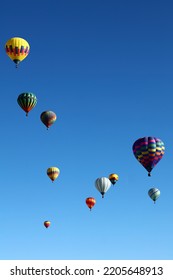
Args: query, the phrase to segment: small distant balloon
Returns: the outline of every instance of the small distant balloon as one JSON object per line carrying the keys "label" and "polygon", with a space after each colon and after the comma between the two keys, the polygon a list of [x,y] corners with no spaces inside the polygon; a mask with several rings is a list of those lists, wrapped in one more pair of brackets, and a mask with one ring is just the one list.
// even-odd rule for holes
{"label": "small distant balloon", "polygon": [[13,37],[6,42],[5,47],[6,52],[10,59],[16,64],[16,68],[17,68],[20,62],[25,59],[28,55],[30,50],[30,46],[28,42],[24,39],[19,37]]}
{"label": "small distant balloon", "polygon": [[154,201],[154,204],[159,197],[160,195],[160,190],[156,188],[151,188],[148,192],[149,197]]}
{"label": "small distant balloon", "polygon": [[44,225],[47,229],[50,225],[52,223],[49,221],[46,221],[45,220]]}
{"label": "small distant balloon", "polygon": [[53,183],[54,179],[55,181],[58,176],[59,176],[60,172],[59,168],[55,167],[49,167],[47,170],[47,174],[52,181]]}
{"label": "small distant balloon", "polygon": [[55,122],[57,118],[56,114],[52,111],[45,111],[41,113],[40,118],[43,123],[47,128],[47,129]]}
{"label": "small distant balloon", "polygon": [[94,206],[96,202],[95,198],[91,197],[87,197],[89,198],[86,198],[86,203],[87,205],[90,209],[91,210]]}
{"label": "small distant balloon", "polygon": [[95,186],[98,191],[102,194],[102,198],[104,198],[105,193],[108,191],[111,186],[111,184],[110,180],[106,177],[100,177],[102,178],[97,178],[95,182]]}
{"label": "small distant balloon", "polygon": [[37,96],[36,98],[35,94],[28,92],[24,92],[26,93],[21,93],[18,97],[17,101],[20,107],[26,112],[26,116],[28,116],[28,113],[36,106],[37,102]]}
{"label": "small distant balloon", "polygon": [[116,174],[113,173],[109,175],[109,179],[113,185],[116,184],[117,180],[118,182],[119,176]]}
{"label": "small distant balloon", "polygon": [[148,176],[151,176],[151,172],[152,170],[162,158],[163,156],[165,151],[165,147],[163,141],[155,137],[145,137],[138,139],[133,145],[133,147],[132,147],[134,155],[136,158],[143,166],[148,172]]}

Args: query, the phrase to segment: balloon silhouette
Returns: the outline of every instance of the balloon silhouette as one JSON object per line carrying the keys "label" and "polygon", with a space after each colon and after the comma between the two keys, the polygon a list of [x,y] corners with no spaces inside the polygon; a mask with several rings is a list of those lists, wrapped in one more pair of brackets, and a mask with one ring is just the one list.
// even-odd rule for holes
{"label": "balloon silhouette", "polygon": [[148,172],[148,176],[151,176],[151,172],[152,170],[162,158],[164,154],[165,150],[164,143],[160,139],[153,137],[146,137],[138,139],[135,143],[134,143],[132,148],[133,150],[134,155],[136,158],[143,166]]}
{"label": "balloon silhouette", "polygon": [[52,182],[59,176],[60,172],[60,170],[56,167],[51,167],[47,169],[47,174],[52,181]]}
{"label": "balloon silhouette", "polygon": [[113,185],[116,184],[117,180],[118,182],[119,176],[116,174],[110,174],[109,177],[109,179]]}
{"label": "balloon silhouette", "polygon": [[32,93],[26,92],[28,93],[21,93],[18,97],[17,101],[20,107],[26,112],[26,116],[28,116],[28,113],[35,107],[37,103],[37,99],[35,95]]}
{"label": "balloon silhouette", "polygon": [[86,203],[87,205],[90,209],[91,210],[94,205],[95,205],[96,201],[93,197],[89,197],[86,199]]}
{"label": "balloon silhouette", "polygon": [[41,113],[40,118],[43,123],[47,128],[47,129],[55,122],[57,117],[56,118],[56,114],[52,111],[45,111]]}
{"label": "balloon silhouette", "polygon": [[45,220],[44,225],[47,229],[50,225],[52,223],[49,221],[46,221]]}
{"label": "balloon silhouette", "polygon": [[100,177],[102,178],[97,178],[95,182],[95,186],[98,191],[102,194],[102,198],[104,198],[104,195],[108,190],[111,186],[111,183],[109,179],[105,177]]}
{"label": "balloon silhouette", "polygon": [[159,198],[160,194],[160,190],[156,188],[151,188],[148,192],[148,194],[150,197],[154,202],[155,204],[155,201]]}
{"label": "balloon silhouette", "polygon": [[19,63],[27,57],[29,53],[30,49],[29,43],[24,39],[23,38],[15,37],[10,39],[6,42],[5,49],[7,54],[12,61],[16,64],[16,68],[18,67]]}

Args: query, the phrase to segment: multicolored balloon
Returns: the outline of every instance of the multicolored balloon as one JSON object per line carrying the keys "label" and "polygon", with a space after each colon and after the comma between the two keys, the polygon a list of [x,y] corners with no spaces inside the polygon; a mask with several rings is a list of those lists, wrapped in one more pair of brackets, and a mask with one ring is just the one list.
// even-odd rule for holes
{"label": "multicolored balloon", "polygon": [[52,111],[45,111],[41,113],[40,118],[43,123],[47,128],[47,129],[55,122],[57,118],[56,114]]}
{"label": "multicolored balloon", "polygon": [[47,169],[47,174],[52,181],[52,182],[59,176],[60,172],[60,170],[56,167],[51,167]]}
{"label": "multicolored balloon", "polygon": [[44,225],[47,229],[50,225],[52,223],[49,221],[46,221],[45,220]]}
{"label": "multicolored balloon", "polygon": [[91,210],[95,204],[96,202],[95,198],[91,197],[87,197],[89,198],[86,198],[86,203],[87,205],[90,209]]}
{"label": "multicolored balloon", "polygon": [[109,179],[113,185],[116,184],[117,180],[118,182],[119,176],[116,174],[110,174],[109,177]]}
{"label": "multicolored balloon", "polygon": [[160,194],[160,190],[156,188],[151,188],[148,192],[148,194],[150,197],[154,202],[155,204],[155,201],[159,198]]}
{"label": "multicolored balloon", "polygon": [[20,107],[26,112],[26,116],[28,116],[28,113],[36,106],[37,102],[37,98],[33,93],[27,92],[25,93],[21,93],[18,97],[17,101]]}
{"label": "multicolored balloon", "polygon": [[95,186],[98,191],[102,194],[102,198],[104,198],[105,193],[108,191],[111,186],[111,184],[110,180],[106,177],[100,177],[102,178],[97,178],[95,182]]}
{"label": "multicolored balloon", "polygon": [[151,176],[151,172],[152,170],[162,158],[164,154],[165,150],[165,147],[163,141],[155,137],[145,137],[139,139],[134,143],[132,148],[133,150],[134,155],[138,161],[139,161],[148,172],[148,176]]}
{"label": "multicolored balloon", "polygon": [[17,37],[15,37],[10,39],[6,42],[5,49],[7,54],[10,58],[16,65],[16,69],[17,68],[20,62],[25,59],[28,55],[30,50],[30,46],[28,42],[25,39]]}

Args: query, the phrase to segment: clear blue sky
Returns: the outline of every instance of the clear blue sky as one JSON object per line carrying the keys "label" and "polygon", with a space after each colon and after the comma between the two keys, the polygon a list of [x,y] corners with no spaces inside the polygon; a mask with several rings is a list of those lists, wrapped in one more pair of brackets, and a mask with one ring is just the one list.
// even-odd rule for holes
{"label": "clear blue sky", "polygon": [[[0,259],[141,259],[173,259],[173,227],[172,223],[173,203],[172,171],[173,167],[173,38],[173,1],[160,1],[148,0],[144,1],[78,0],[29,1],[27,4],[20,0],[16,2],[9,0],[1,3],[0,29],[0,53],[1,131],[0,145],[1,149],[1,168],[0,187],[1,191],[0,216],[1,225],[0,236]],[[152,177],[147,177],[147,172],[137,161],[132,152],[132,145],[139,137],[154,136],[160,138],[165,144],[165,155],[152,172]],[[25,38],[31,45],[30,55],[16,69],[14,64],[5,53],[4,46],[8,38],[17,37]],[[17,98],[20,93],[29,91],[33,92],[38,98],[37,106],[29,114],[28,119],[17,103]],[[96,179],[103,176],[107,177],[111,173],[116,173],[120,176],[118,183],[108,191],[103,200],[94,185]],[[47,109],[57,113],[57,122],[47,131],[40,119],[40,114]],[[59,177],[53,184],[47,176],[46,171],[49,166],[57,166],[61,172]],[[161,194],[155,205],[148,196],[148,191],[152,187],[160,188]],[[95,196],[96,204],[91,213],[85,203],[87,196]],[[51,220],[51,226],[47,229],[42,225],[45,220]]]}

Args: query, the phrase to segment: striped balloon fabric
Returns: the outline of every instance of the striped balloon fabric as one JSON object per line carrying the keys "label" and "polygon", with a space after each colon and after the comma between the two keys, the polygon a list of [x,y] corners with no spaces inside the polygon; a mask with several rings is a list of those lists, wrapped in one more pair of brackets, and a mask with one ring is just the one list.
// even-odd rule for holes
{"label": "striped balloon fabric", "polygon": [[21,93],[18,97],[17,101],[20,107],[26,112],[26,117],[30,111],[36,106],[37,102],[37,98],[33,93],[27,92],[25,93]]}
{"label": "striped balloon fabric", "polygon": [[102,194],[102,198],[103,198],[105,193],[108,191],[111,186],[111,181],[106,177],[100,177],[102,178],[97,178],[95,182],[95,186],[98,191]]}
{"label": "striped balloon fabric", "polygon": [[133,145],[133,147],[132,147],[134,155],[136,158],[143,166],[148,172],[148,176],[151,176],[151,172],[152,170],[162,158],[164,154],[165,150],[165,148],[164,143],[160,139],[153,137],[145,137],[138,139]]}
{"label": "striped balloon fabric", "polygon": [[155,204],[155,201],[159,198],[160,194],[160,190],[156,188],[151,188],[148,192],[148,194],[150,197],[154,202]]}

